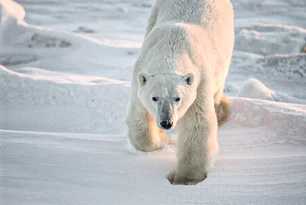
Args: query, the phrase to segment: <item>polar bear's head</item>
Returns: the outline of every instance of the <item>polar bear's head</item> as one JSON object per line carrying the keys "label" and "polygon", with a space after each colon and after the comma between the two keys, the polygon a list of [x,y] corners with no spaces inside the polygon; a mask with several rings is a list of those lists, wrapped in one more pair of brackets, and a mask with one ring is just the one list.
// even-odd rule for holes
{"label": "polar bear's head", "polygon": [[155,118],[157,125],[160,129],[169,130],[175,128],[177,122],[185,113],[192,104],[196,98],[196,90],[193,85],[194,81],[194,75],[191,73],[184,75],[169,74],[151,75],[142,72],[138,74],[138,83],[139,87],[138,92],[138,97],[141,102],[151,115]]}

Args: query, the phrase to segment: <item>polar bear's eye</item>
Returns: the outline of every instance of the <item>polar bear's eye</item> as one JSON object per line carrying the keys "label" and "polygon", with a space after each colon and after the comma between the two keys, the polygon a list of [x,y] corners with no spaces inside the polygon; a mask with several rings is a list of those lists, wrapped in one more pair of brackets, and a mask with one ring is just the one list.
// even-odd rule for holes
{"label": "polar bear's eye", "polygon": [[158,101],[158,98],[156,97],[152,97],[152,99],[154,102]]}
{"label": "polar bear's eye", "polygon": [[178,97],[174,99],[176,100],[174,101],[179,102],[180,100],[180,98]]}

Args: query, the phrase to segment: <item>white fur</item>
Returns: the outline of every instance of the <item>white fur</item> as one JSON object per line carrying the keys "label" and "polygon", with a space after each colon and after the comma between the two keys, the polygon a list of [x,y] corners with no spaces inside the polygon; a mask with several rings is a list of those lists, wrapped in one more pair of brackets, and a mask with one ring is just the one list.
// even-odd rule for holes
{"label": "white fur", "polygon": [[[217,120],[214,105],[220,103],[231,57],[234,39],[232,6],[229,0],[158,0],[153,4],[146,32],[146,37],[139,56],[134,68],[131,91],[130,107],[126,120],[128,128],[128,135],[131,142],[138,150],[149,151],[161,148],[169,142],[159,124],[160,120],[169,117],[178,130],[178,161],[176,169],[167,176],[171,184],[195,184],[205,179],[208,172],[212,166],[214,158],[218,150],[217,133]],[[158,97],[158,102],[151,101],[154,96]],[[174,101],[178,97],[182,99],[178,102]]]}

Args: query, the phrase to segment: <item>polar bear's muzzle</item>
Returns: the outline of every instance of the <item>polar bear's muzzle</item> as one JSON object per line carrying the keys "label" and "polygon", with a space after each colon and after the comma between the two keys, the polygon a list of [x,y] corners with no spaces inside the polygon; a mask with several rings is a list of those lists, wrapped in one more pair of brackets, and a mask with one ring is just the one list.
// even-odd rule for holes
{"label": "polar bear's muzzle", "polygon": [[176,113],[175,111],[169,102],[165,101],[159,104],[157,110],[157,117],[156,121],[157,125],[160,129],[168,130],[173,129],[175,128],[176,120]]}

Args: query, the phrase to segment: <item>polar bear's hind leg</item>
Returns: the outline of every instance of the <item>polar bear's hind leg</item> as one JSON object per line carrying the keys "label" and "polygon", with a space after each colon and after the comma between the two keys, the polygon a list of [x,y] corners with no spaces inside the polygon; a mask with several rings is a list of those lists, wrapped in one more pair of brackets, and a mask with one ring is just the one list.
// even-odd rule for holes
{"label": "polar bear's hind leg", "polygon": [[215,109],[217,117],[218,125],[219,126],[223,125],[228,120],[230,113],[229,103],[227,97],[223,96],[222,97],[218,104],[215,101]]}

